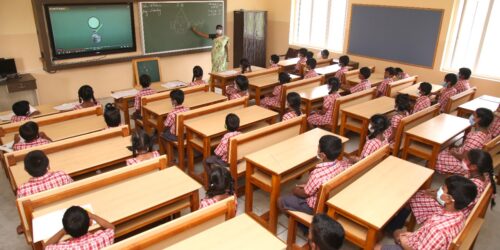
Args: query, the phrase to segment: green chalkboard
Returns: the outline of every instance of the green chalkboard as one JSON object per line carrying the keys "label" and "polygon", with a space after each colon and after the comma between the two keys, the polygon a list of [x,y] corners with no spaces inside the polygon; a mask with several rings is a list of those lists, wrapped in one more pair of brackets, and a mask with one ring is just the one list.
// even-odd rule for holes
{"label": "green chalkboard", "polygon": [[133,61],[134,71],[136,82],[136,84],[139,84],[139,77],[144,74],[149,75],[151,79],[151,82],[161,82],[161,74],[159,64],[159,58],[155,57],[154,58],[150,58],[138,59]]}
{"label": "green chalkboard", "polygon": [[207,33],[214,33],[216,25],[220,24],[224,25],[225,12],[224,11],[224,1],[170,1],[166,2],[140,2],[140,12],[142,29],[143,49],[144,54],[151,54],[167,52],[174,52],[191,50],[205,48],[211,48],[213,41],[196,36],[191,30],[191,27],[196,27],[200,31]]}

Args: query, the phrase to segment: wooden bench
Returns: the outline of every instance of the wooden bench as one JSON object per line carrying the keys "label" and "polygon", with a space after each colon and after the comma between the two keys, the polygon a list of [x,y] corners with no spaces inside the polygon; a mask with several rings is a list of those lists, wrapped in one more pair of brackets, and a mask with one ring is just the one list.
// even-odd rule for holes
{"label": "wooden bench", "polygon": [[465,91],[455,95],[449,98],[449,100],[447,103],[444,113],[451,114],[456,112],[459,106],[473,100],[477,89],[476,87],[473,87]]}
{"label": "wooden bench", "polygon": [[307,121],[305,115],[278,123],[230,138],[229,142],[228,161],[230,168],[231,175],[235,181],[235,190],[240,192],[238,182],[239,178],[245,176],[246,164],[244,157],[245,156],[266,147],[303,133],[307,128]]}
{"label": "wooden bench", "polygon": [[[388,156],[390,153],[389,145],[386,145],[376,151],[347,169],[327,182],[323,184],[317,194],[317,202],[312,215],[297,211],[288,211],[289,218],[287,242],[288,249],[294,249],[298,247],[296,244],[297,224],[300,223],[310,228],[312,222],[313,214],[326,213],[326,201],[354,181],[367,172]],[[347,235],[362,235],[366,233],[357,231],[356,230],[357,228],[346,221],[342,221]]]}
{"label": "wooden bench", "polygon": [[336,134],[338,128],[340,127],[341,119],[341,109],[371,100],[375,98],[376,92],[376,88],[370,88],[372,89],[362,91],[338,98],[335,102],[332,115],[332,124],[326,129]]}
{"label": "wooden bench", "polygon": [[275,110],[280,113],[280,116],[284,114],[286,110],[286,97],[288,93],[293,92],[299,90],[303,88],[307,88],[324,84],[325,78],[324,76],[317,76],[310,78],[301,80],[285,84],[283,86],[281,90],[281,94],[280,107],[277,108],[273,107],[269,107],[274,110]]}
{"label": "wooden bench", "polygon": [[6,154],[5,157],[7,163],[8,171],[13,191],[16,191],[19,186],[27,182],[32,177],[24,170],[24,159],[28,153],[35,149],[43,151],[48,157],[50,161],[50,167],[52,171],[63,171],[72,177],[76,177],[89,172],[98,170],[124,161],[128,158],[132,157],[132,152],[126,147],[131,145],[128,126],[124,125],[122,126],[72,138],[43,145]]}
{"label": "wooden bench", "polygon": [[419,76],[411,76],[411,77],[399,80],[389,83],[386,90],[385,96],[392,97],[394,97],[393,98],[399,94],[399,91],[411,86],[412,85],[417,83],[418,77]]}
{"label": "wooden bench", "polygon": [[[500,135],[495,138],[494,138],[484,145],[483,150],[487,151],[491,155],[493,162],[493,167],[495,171],[498,171],[498,169],[500,165]],[[496,178],[497,176],[497,184],[500,184],[500,172],[498,172]]]}

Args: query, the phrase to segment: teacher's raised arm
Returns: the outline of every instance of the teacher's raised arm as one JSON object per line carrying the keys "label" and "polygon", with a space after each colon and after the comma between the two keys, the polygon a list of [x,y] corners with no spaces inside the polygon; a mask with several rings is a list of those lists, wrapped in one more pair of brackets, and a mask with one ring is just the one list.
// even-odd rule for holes
{"label": "teacher's raised arm", "polygon": [[209,34],[199,31],[194,27],[190,28],[194,33],[199,36],[208,39],[212,39],[214,42],[211,53],[212,59],[212,72],[221,72],[227,70],[228,54],[228,50],[229,38],[223,34],[223,25],[216,25],[216,34]]}

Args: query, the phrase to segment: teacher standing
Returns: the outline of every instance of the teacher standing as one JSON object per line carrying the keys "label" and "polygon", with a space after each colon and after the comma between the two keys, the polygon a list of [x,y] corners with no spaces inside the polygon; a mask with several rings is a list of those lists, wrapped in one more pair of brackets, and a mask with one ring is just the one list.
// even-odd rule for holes
{"label": "teacher standing", "polygon": [[214,42],[211,53],[212,68],[212,72],[222,72],[227,70],[228,62],[229,61],[228,56],[228,51],[229,37],[224,35],[223,34],[223,25],[216,25],[216,34],[207,34],[199,31],[194,27],[191,28],[194,33],[201,37],[208,39],[212,39]]}

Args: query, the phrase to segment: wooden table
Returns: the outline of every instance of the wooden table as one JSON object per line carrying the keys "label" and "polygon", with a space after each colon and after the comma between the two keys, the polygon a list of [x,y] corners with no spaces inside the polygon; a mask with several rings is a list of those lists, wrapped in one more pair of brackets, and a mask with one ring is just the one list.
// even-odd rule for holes
{"label": "wooden table", "polygon": [[[316,157],[319,140],[323,135],[334,135],[340,138],[343,144],[349,139],[321,129],[316,128],[307,132],[270,146],[248,155],[244,157],[247,163],[246,170],[245,203],[245,212],[264,226],[274,234],[276,234],[278,213],[277,202],[280,193],[281,185],[305,173],[314,168],[318,161]],[[266,192],[270,193],[269,213],[262,216],[258,215],[253,212],[253,194],[254,186],[259,188]],[[264,218],[268,216],[269,220]]]}
{"label": "wooden table", "polygon": [[[274,74],[270,74],[249,78],[249,84],[250,96],[255,99],[255,105],[260,105],[261,96],[272,92],[274,87],[280,84],[279,81],[279,74],[278,73]],[[299,80],[301,76],[290,74],[291,81]]]}
{"label": "wooden table", "polygon": [[[377,86],[385,79],[384,77],[384,73],[372,73],[368,80],[370,81],[371,85],[371,87]],[[346,80],[347,83],[352,86],[359,84],[361,81],[358,76],[359,75],[355,75],[348,77]]]}
{"label": "wooden table", "polygon": [[[39,114],[31,116],[33,118],[45,116],[59,113],[60,111],[53,108],[64,103],[58,103],[56,104],[45,104],[37,106],[34,107],[38,110]],[[0,115],[6,115],[14,112],[11,110],[6,110],[8,111],[4,111],[0,112]],[[10,121],[6,121],[0,120],[0,125],[10,123]]]}
{"label": "wooden table", "polygon": [[171,246],[165,249],[217,249],[221,250],[246,249],[250,250],[257,249],[285,249],[287,245],[256,222],[249,216],[244,214],[243,214],[194,235]]}
{"label": "wooden table", "polygon": [[459,137],[461,138],[463,132],[470,128],[470,124],[468,120],[455,116],[447,114],[441,114],[417,126],[410,129],[405,132],[404,146],[402,158],[406,160],[409,153],[428,160],[427,166],[434,170],[437,159],[437,157],[441,149],[453,142]]}
{"label": "wooden table", "polygon": [[293,66],[295,66],[300,59],[297,56],[296,58],[292,58],[284,60],[280,60],[278,63],[278,65],[284,69],[287,69]]}
{"label": "wooden table", "polygon": [[[408,94],[412,100],[415,100],[420,96],[419,91],[420,93],[419,89],[420,83],[418,83],[411,85],[412,86],[406,88],[399,91],[398,92],[398,93],[403,94]],[[444,87],[441,85],[435,84],[431,84],[432,88],[431,94],[434,94],[439,92]]]}
{"label": "wooden table", "polygon": [[328,85],[323,85],[319,86],[311,87],[306,87],[294,90],[294,92],[297,92],[301,97],[302,102],[304,105],[305,109],[304,113],[308,116],[311,112],[313,107],[321,106],[324,98],[325,97],[329,95]]}
{"label": "wooden table", "polygon": [[318,74],[323,75],[325,75],[325,78],[328,78],[335,75],[337,71],[339,71],[341,68],[339,64],[334,64],[328,66],[317,68],[315,70]]}
{"label": "wooden table", "polygon": [[360,154],[366,141],[366,137],[368,132],[368,126],[370,122],[371,117],[376,114],[386,114],[394,110],[395,102],[393,98],[383,96],[369,101],[344,108],[341,109],[341,120],[340,135],[345,135],[346,129],[360,134],[360,141],[358,151],[358,155]]}
{"label": "wooden table", "polygon": [[471,115],[476,109],[481,108],[486,108],[492,111],[493,112],[495,112],[500,104],[500,98],[486,95],[481,95],[483,96],[478,97],[473,100],[468,102],[461,105],[457,108],[457,116],[462,117],[467,117]]}
{"label": "wooden table", "polygon": [[[356,224],[368,230],[365,242],[353,241],[353,243],[366,249],[373,249],[376,242],[376,235],[382,228],[415,193],[425,182],[431,178],[433,171],[415,164],[403,160],[393,156],[390,156],[346,187],[327,201],[328,211],[328,215],[338,220],[341,224],[345,221]],[[389,181],[380,181],[382,180],[391,180]]]}
{"label": "wooden table", "polygon": [[[226,89],[227,83],[234,80],[237,76],[241,74],[241,68],[235,68],[222,72],[212,72],[208,74],[211,76],[210,83],[210,91],[215,92],[215,87],[217,87],[221,88],[222,94],[222,95],[226,95]],[[251,67],[252,71],[253,72],[254,72],[266,69],[264,68],[252,65]]]}

